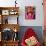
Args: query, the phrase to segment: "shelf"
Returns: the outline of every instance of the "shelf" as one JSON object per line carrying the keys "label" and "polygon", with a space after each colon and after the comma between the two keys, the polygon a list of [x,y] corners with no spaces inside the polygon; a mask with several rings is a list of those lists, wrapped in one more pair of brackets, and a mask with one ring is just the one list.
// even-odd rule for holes
{"label": "shelf", "polygon": [[17,32],[18,32],[20,28],[19,24],[14,25],[16,24],[1,24],[1,30],[5,29],[6,28],[12,29],[14,31],[16,28]]}
{"label": "shelf", "polygon": [[0,10],[8,10],[6,9],[10,10],[8,9],[12,10],[10,9],[18,10],[20,8],[18,7],[0,7]]}
{"label": "shelf", "polygon": [[0,7],[0,14],[5,15],[18,15],[19,13],[19,7]]}
{"label": "shelf", "polygon": [[[1,23],[0,24],[12,24],[13,23],[13,24],[18,24],[18,16],[19,16],[19,7],[0,7],[0,15],[1,17],[0,18]],[[8,17],[15,17],[12,19]],[[15,19],[15,18],[17,18]],[[16,16],[17,16],[17,17]],[[11,22],[10,21],[11,21]],[[14,23],[13,22],[14,22]]]}
{"label": "shelf", "polygon": [[1,46],[18,46],[19,41],[4,41],[6,42],[2,41],[0,43]]}
{"label": "shelf", "polygon": [[14,42],[19,42],[19,40],[14,40],[16,41],[9,40],[11,41],[3,41],[1,42],[8,43],[14,43],[12,42],[16,43]]}

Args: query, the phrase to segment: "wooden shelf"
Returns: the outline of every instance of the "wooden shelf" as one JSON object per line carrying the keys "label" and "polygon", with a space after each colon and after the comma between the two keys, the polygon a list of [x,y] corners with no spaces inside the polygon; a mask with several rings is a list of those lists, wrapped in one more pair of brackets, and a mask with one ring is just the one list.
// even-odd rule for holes
{"label": "wooden shelf", "polygon": [[15,42],[13,43],[18,42],[20,41],[18,40],[14,40],[16,41],[9,40],[11,41],[2,41],[6,43],[11,42],[9,43]]}
{"label": "wooden shelf", "polygon": [[0,10],[4,10],[9,9],[7,10],[11,9],[9,10],[13,9],[18,10],[19,7],[0,7]]}
{"label": "wooden shelf", "polygon": [[5,46],[18,46],[19,41],[7,41],[3,42],[5,41],[1,42],[3,41],[0,42],[1,44],[0,45]]}
{"label": "wooden shelf", "polygon": [[[19,7],[0,7],[0,12],[1,18],[0,16],[1,21],[0,28],[0,32],[2,33],[4,29],[9,28],[7,29],[12,29],[9,31],[13,30],[15,34],[15,32],[19,33],[18,32],[20,28],[19,24],[18,23],[19,10]],[[18,46],[18,42],[19,42],[17,38],[17,41],[14,41],[10,39],[11,40],[7,41],[2,40],[3,37],[1,37],[0,46]],[[7,16],[12,16],[16,17],[17,15],[17,24],[8,24],[8,20],[6,19],[5,21],[5,16],[7,19]],[[16,14],[14,13],[17,12]],[[16,28],[16,32],[15,30]],[[2,36],[2,34],[0,35]],[[6,11],[5,12],[5,10],[6,10]],[[3,12],[2,13],[2,11],[3,11]],[[11,13],[10,14],[10,12],[11,12]],[[13,12],[13,13],[12,14],[12,12]],[[16,20],[16,19],[15,18],[15,20]],[[7,23],[6,24],[6,22],[7,22]],[[13,35],[13,34],[12,33],[12,35]]]}
{"label": "wooden shelf", "polygon": [[5,29],[6,28],[12,29],[14,31],[15,28],[17,31],[18,32],[20,28],[19,24],[14,25],[16,24],[1,24],[0,27],[1,25],[1,30]]}
{"label": "wooden shelf", "polygon": [[[0,7],[0,11],[1,19],[1,24],[2,24],[6,23],[6,21],[7,19],[7,22],[8,24],[8,20],[7,16],[15,16],[13,17],[17,16],[17,23],[18,25],[18,21],[19,11],[19,7]],[[12,14],[9,12],[18,12],[16,14]],[[6,10],[6,11],[5,12],[5,10]],[[8,11],[7,12],[7,10],[8,10]],[[3,12],[2,13],[2,11],[3,11]],[[6,19],[5,18],[6,16]]]}

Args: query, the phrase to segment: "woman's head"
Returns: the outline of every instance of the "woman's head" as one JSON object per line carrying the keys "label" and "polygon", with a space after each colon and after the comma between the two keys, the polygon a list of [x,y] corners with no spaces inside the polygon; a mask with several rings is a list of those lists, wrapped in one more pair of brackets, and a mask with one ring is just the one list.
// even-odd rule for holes
{"label": "woman's head", "polygon": [[34,12],[34,8],[32,7],[28,7],[27,10],[27,14],[33,14]]}

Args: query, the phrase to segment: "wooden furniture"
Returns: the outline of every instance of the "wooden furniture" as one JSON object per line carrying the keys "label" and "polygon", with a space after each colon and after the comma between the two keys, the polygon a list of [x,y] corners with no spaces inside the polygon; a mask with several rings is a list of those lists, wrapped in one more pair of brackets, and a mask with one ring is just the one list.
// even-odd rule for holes
{"label": "wooden furniture", "polygon": [[18,46],[18,42],[20,41],[6,41],[1,43],[3,43],[3,46]]}
{"label": "wooden furniture", "polygon": [[[19,7],[0,7],[0,32],[1,32],[1,41],[0,41],[0,46],[18,46],[19,39],[17,40],[15,39],[15,40],[11,39],[7,41],[7,40],[4,40],[2,36],[2,32],[5,32],[6,29],[6,31],[10,29],[10,32],[12,32],[13,31],[14,33],[17,33],[19,31],[19,23],[18,23],[18,17],[19,17]],[[11,17],[11,18],[8,18]],[[11,31],[11,30],[13,30]],[[16,18],[16,19],[15,19]],[[13,20],[12,20],[13,19]],[[14,23],[13,22],[14,22]],[[7,33],[7,32],[6,32]],[[8,35],[8,34],[7,35]],[[11,36],[10,36],[11,37]],[[15,37],[15,36],[14,36]]]}
{"label": "wooden furniture", "polygon": [[16,20],[18,24],[18,20],[19,12],[19,7],[15,8],[16,7],[0,7],[0,14],[1,20],[1,24],[6,24],[7,23],[8,25],[8,17],[12,16],[10,17],[16,17],[17,15],[17,20]]}
{"label": "wooden furniture", "polygon": [[0,46],[2,46],[2,42],[0,40]]}
{"label": "wooden furniture", "polygon": [[9,28],[13,30],[13,32],[16,28],[17,31],[16,32],[20,31],[19,30],[19,25],[17,24],[1,24],[0,27],[1,25],[1,30],[2,32],[5,28]]}

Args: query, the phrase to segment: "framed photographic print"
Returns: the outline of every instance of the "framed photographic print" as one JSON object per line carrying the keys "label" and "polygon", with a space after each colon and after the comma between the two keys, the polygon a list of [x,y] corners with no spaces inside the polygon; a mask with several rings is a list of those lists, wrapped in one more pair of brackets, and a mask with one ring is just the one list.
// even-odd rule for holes
{"label": "framed photographic print", "polygon": [[25,9],[25,19],[31,19],[29,20],[35,19],[36,15],[35,16],[35,11],[36,11],[34,6],[26,6]]}
{"label": "framed photographic print", "polygon": [[2,10],[2,15],[9,15],[9,10]]}

